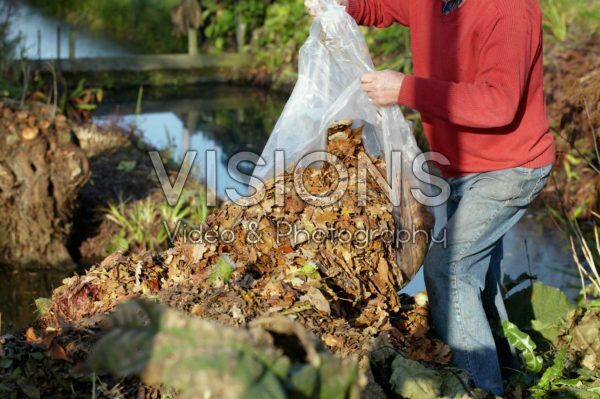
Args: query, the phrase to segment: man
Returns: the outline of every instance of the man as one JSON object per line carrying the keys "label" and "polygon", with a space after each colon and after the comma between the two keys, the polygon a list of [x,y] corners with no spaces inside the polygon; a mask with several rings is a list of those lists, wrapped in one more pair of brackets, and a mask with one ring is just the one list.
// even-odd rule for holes
{"label": "man", "polygon": [[386,27],[395,22],[410,27],[414,76],[388,70],[366,74],[362,79],[362,87],[375,104],[381,106],[399,104],[420,111],[431,150],[442,154],[448,159],[447,163],[438,165],[453,190],[448,205],[447,243],[433,245],[425,262],[425,278],[434,326],[437,333],[453,350],[455,364],[469,372],[478,386],[497,395],[504,395],[499,354],[507,354],[504,366],[513,366],[514,353],[499,340],[497,349],[491,326],[507,317],[501,293],[502,238],[523,216],[528,206],[541,191],[549,176],[555,157],[554,139],[548,128],[542,87],[543,75],[541,12],[536,0],[337,0],[360,25]]}

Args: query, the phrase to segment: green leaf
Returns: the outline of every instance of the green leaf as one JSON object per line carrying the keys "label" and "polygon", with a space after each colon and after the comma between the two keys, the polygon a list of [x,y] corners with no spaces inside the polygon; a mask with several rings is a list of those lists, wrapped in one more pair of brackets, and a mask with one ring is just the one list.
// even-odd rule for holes
{"label": "green leaf", "polygon": [[540,379],[537,385],[531,387],[530,390],[533,399],[542,399],[548,396],[548,392],[553,389],[553,383],[563,376],[566,364],[567,353],[567,347],[563,346],[557,354],[555,355],[554,362],[544,373]]}
{"label": "green leaf", "polygon": [[537,319],[542,322],[553,323],[557,323],[560,319],[564,319],[569,311],[573,309],[574,305],[570,302],[566,295],[557,288],[546,285],[540,282],[535,282],[533,285],[515,293],[506,299],[506,305],[510,320],[520,328],[531,328],[531,320]]}
{"label": "green leaf", "polygon": [[36,310],[39,317],[43,317],[48,311],[50,308],[52,303],[51,299],[45,298],[38,298],[33,302],[35,302]]}
{"label": "green leaf", "polygon": [[[557,323],[553,323],[545,322],[538,320],[531,320],[531,326],[532,330],[537,333],[546,340],[553,345],[556,345],[558,338],[559,331],[559,327]],[[545,343],[541,343],[540,349],[546,350],[551,348],[546,345],[542,345]],[[540,345],[539,339],[535,342]]]}
{"label": "green leaf", "polygon": [[97,107],[97,105],[93,104],[76,104],[75,107],[76,108],[80,110],[88,111],[92,111],[96,109]]}
{"label": "green leaf", "polygon": [[235,22],[235,18],[233,14],[230,10],[225,9],[221,11],[221,12],[217,18],[217,22],[221,27],[222,28],[226,29],[232,26]]}
{"label": "green leaf", "polygon": [[589,309],[600,309],[600,300],[591,300],[593,301],[589,301],[587,305]]}
{"label": "green leaf", "polygon": [[546,349],[549,343],[556,344],[556,337],[557,331],[554,326],[558,327],[565,318],[567,314],[570,310],[574,309],[574,305],[568,299],[565,294],[558,289],[544,284],[540,282],[536,282],[530,286],[509,296],[505,301],[506,306],[510,321],[514,323],[520,329],[528,332],[534,340],[542,349]]}
{"label": "green leaf", "polygon": [[392,364],[392,374],[390,378],[391,387],[394,393],[408,399],[432,399],[440,396],[443,382],[441,375],[434,370],[429,368],[418,362],[405,358],[399,354],[394,360]]}
{"label": "green leaf", "polygon": [[[92,370],[111,372],[119,376],[141,373],[144,383],[151,385],[167,385],[180,391],[182,398],[211,397],[227,399],[240,398],[261,398],[284,399],[290,397],[302,397],[344,399],[358,398],[358,369],[355,361],[339,359],[328,353],[320,351],[316,338],[308,333],[300,326],[287,318],[255,320],[250,327],[235,328],[210,321],[192,317],[156,304],[137,300],[121,305],[111,317],[113,327],[102,337],[87,362]],[[302,349],[297,357],[285,354],[290,350],[287,344]],[[275,345],[280,339],[286,346],[282,348]],[[299,392],[311,394],[303,397]],[[277,341],[270,331],[277,334]]]}
{"label": "green leaf", "polygon": [[318,390],[319,378],[318,371],[313,367],[307,365],[303,365],[292,370],[290,377],[290,382],[296,394],[309,398],[315,397],[316,393]]}
{"label": "green leaf", "polygon": [[134,160],[130,160],[132,161],[120,161],[117,167],[118,170],[126,172],[130,172],[134,170],[137,164],[138,163]]}
{"label": "green leaf", "polygon": [[304,264],[304,265],[299,271],[299,273],[305,275],[310,278],[318,279],[320,276],[317,266],[313,263],[309,261]]}
{"label": "green leaf", "polygon": [[345,364],[345,367],[340,367],[339,360],[331,354],[320,355],[319,361],[322,362],[318,369],[320,384],[318,393],[313,397],[324,399],[342,399],[350,397],[358,396],[357,392],[352,392],[358,371],[358,366],[354,363]]}
{"label": "green leaf", "polygon": [[209,277],[209,281],[213,286],[219,282],[228,283],[235,268],[235,264],[231,260],[227,254],[224,254],[219,257]]}
{"label": "green leaf", "polygon": [[537,347],[535,343],[530,336],[523,332],[514,324],[508,321],[502,321],[502,331],[504,336],[510,343],[514,347],[521,352],[522,357],[525,363],[527,370],[535,374],[539,373],[542,370],[543,362],[541,357],[535,354],[535,350]]}

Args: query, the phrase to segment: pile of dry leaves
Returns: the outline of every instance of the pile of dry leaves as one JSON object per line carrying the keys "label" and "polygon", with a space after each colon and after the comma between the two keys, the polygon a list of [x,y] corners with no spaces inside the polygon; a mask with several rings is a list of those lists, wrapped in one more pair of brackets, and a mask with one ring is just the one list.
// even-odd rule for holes
{"label": "pile of dry leaves", "polygon": [[[392,208],[386,194],[374,180],[359,173],[358,162],[365,154],[361,139],[362,129],[352,129],[349,124],[339,124],[330,130],[328,151],[339,158],[347,170],[348,191],[338,202],[324,207],[309,205],[298,197],[294,188],[294,177],[290,172],[283,175],[285,206],[275,206],[276,182],[267,183],[266,196],[258,205],[246,207],[228,203],[216,214],[208,218],[203,230],[231,231],[233,235],[210,243],[206,241],[195,243],[181,241],[173,248],[162,253],[147,253],[139,255],[113,254],[83,275],[65,279],[64,285],[55,290],[39,324],[40,330],[54,331],[69,326],[88,329],[94,327],[103,315],[128,299],[141,296],[151,298],[199,317],[239,326],[264,316],[285,316],[298,322],[321,338],[331,351],[342,356],[357,355],[364,359],[361,364],[368,376],[378,375],[384,381],[389,381],[390,365],[380,364],[376,373],[371,373],[372,353],[403,352],[411,359],[438,364],[448,364],[451,356],[448,348],[433,337],[429,325],[426,298],[398,296],[398,292],[408,281],[397,264],[394,241],[381,236],[382,232],[395,230]],[[328,192],[338,173],[332,164],[321,168],[307,169],[303,172],[304,185],[312,194]],[[318,229],[353,232],[368,230],[372,235],[369,240],[333,238],[319,240],[303,235],[285,235],[276,229],[282,225],[310,232]],[[410,246],[399,248],[399,254],[421,264],[429,242],[423,234]],[[415,203],[405,205],[418,230],[430,231],[432,220],[426,209]],[[356,204],[357,183],[361,180],[367,184],[367,200],[364,207]],[[384,174],[386,165],[380,159],[370,159]],[[249,240],[249,232],[256,236]]]}
{"label": "pile of dry leaves", "polygon": [[[69,279],[55,291],[47,318],[55,323],[70,322],[112,310],[121,300],[141,295],[157,295],[162,301],[199,316],[240,324],[264,314],[281,313],[302,320],[309,328],[325,338],[333,349],[346,347],[347,329],[351,327],[376,332],[402,324],[403,304],[396,293],[408,282],[396,262],[396,249],[392,240],[382,234],[395,231],[391,205],[384,191],[374,180],[359,175],[357,165],[360,157],[366,156],[361,141],[361,129],[352,130],[349,124],[341,124],[331,129],[328,150],[342,161],[348,173],[348,188],[344,196],[334,204],[323,207],[309,205],[296,194],[293,174],[287,173],[284,178],[284,206],[275,206],[275,183],[268,184],[265,197],[257,206],[245,207],[229,203],[205,222],[204,231],[212,231],[223,239],[203,240],[193,244],[180,242],[176,247],[161,254],[130,255],[114,254],[83,276]],[[307,169],[303,175],[305,186],[312,194],[326,192],[337,177],[334,165],[328,165],[321,168]],[[431,230],[431,218],[426,208],[411,203],[412,217],[420,230]],[[417,251],[417,263],[422,262],[428,244],[426,235],[418,235],[416,245],[399,251]],[[368,197],[364,208],[356,205],[356,181],[366,179]],[[317,229],[331,233],[326,240],[308,236]],[[353,241],[334,235],[339,231],[348,232]],[[372,159],[383,174],[385,166],[382,160]],[[369,231],[370,240],[363,240],[357,231]],[[293,227],[305,233],[287,234]],[[407,331],[407,325],[399,328],[414,335],[416,331]],[[226,237],[223,231],[230,231],[234,236]]]}

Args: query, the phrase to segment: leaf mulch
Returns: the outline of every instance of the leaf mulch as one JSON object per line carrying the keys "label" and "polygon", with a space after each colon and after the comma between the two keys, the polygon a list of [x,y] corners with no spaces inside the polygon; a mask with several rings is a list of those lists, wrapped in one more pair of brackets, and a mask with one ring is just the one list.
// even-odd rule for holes
{"label": "leaf mulch", "polygon": [[[425,296],[414,298],[395,294],[409,281],[399,270],[393,243],[377,235],[377,231],[394,230],[392,207],[384,191],[371,179],[367,179],[367,199],[365,207],[356,206],[356,183],[360,178],[357,167],[360,157],[367,156],[361,142],[361,129],[352,129],[349,124],[340,124],[330,130],[328,150],[342,161],[348,172],[348,192],[335,204],[324,207],[310,206],[295,195],[293,176],[289,173],[284,174],[285,206],[275,206],[276,184],[267,182],[265,198],[257,205],[244,207],[229,203],[207,220],[203,228],[221,231],[228,229],[234,233],[234,240],[194,243],[180,240],[174,248],[161,253],[113,254],[83,275],[65,279],[62,286],[55,290],[43,316],[30,332],[44,342],[53,337],[40,353],[51,360],[51,367],[59,367],[53,378],[34,379],[23,356],[29,358],[35,346],[22,336],[4,338],[0,376],[19,385],[23,380],[14,375],[16,369],[46,397],[52,397],[54,384],[61,379],[72,385],[73,367],[84,361],[92,343],[100,336],[98,328],[107,313],[126,300],[141,296],[153,299],[196,316],[238,326],[263,316],[286,316],[298,322],[321,338],[329,350],[343,357],[352,355],[364,359],[359,363],[371,380],[370,389],[389,380],[390,367],[379,363],[376,374],[370,370],[374,354],[380,358],[384,351],[402,352],[411,359],[446,366],[451,360],[450,349],[432,335]],[[372,239],[362,243],[338,239],[315,240],[290,236],[277,240],[276,227],[279,221],[309,231],[332,228],[354,232],[364,229],[374,232]],[[327,192],[337,173],[332,165],[308,170],[303,173],[305,186],[313,194]],[[424,208],[415,203],[406,205],[419,229],[431,230],[432,219]],[[400,248],[400,254],[422,263],[429,242],[422,238],[411,247]],[[381,159],[370,158],[383,174],[386,166]],[[254,229],[261,239],[249,243],[247,234]],[[129,389],[150,389],[130,384]],[[11,348],[13,355],[6,355],[7,348]],[[144,393],[150,398],[153,390]]]}

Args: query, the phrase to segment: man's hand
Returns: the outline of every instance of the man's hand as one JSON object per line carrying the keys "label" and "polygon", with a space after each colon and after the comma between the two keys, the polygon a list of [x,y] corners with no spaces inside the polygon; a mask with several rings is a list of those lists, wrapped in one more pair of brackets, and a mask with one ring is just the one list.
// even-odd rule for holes
{"label": "man's hand", "polygon": [[364,74],[361,79],[361,86],[375,106],[387,106],[397,104],[399,94],[405,75],[399,72],[388,70],[383,71]]}

